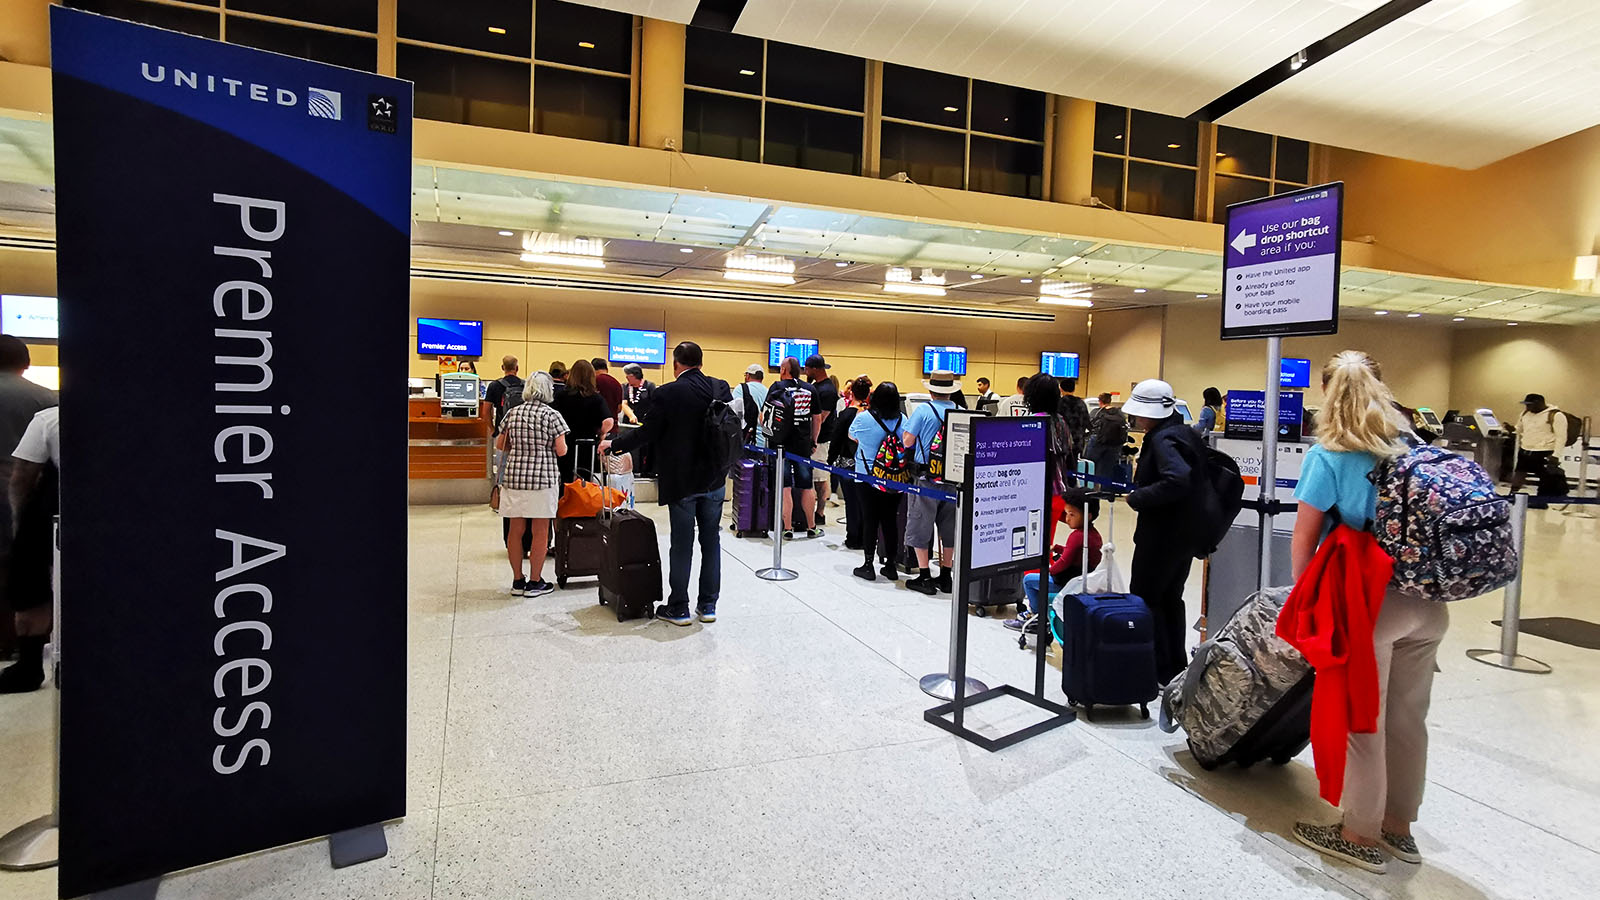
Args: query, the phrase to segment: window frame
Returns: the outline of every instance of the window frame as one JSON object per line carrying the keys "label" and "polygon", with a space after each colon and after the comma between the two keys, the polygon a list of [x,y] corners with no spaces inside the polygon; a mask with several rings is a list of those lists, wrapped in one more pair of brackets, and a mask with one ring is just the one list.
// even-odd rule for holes
{"label": "window frame", "polygon": [[[1131,121],[1134,108],[1120,105],[1123,112],[1122,121],[1122,150],[1120,154],[1094,148],[1091,153],[1094,158],[1102,157],[1118,161],[1121,174],[1119,195],[1115,205],[1106,202],[1106,207],[1127,212],[1130,163],[1137,162],[1145,165],[1160,166],[1192,173],[1195,182],[1192,209],[1188,220],[1194,221],[1209,221],[1210,209],[1202,210],[1201,205],[1209,192],[1202,180],[1201,154],[1204,147],[1211,145],[1204,139],[1205,129],[1200,128],[1200,138],[1197,142],[1194,164],[1188,165],[1133,155],[1131,151],[1132,143]],[[1091,134],[1091,147],[1096,143]],[[1119,106],[1116,104],[1104,104],[1108,106]]]}
{"label": "window frame", "polygon": [[[964,77],[965,99],[963,107],[963,125],[959,127],[880,114],[878,125],[880,144],[882,143],[882,126],[889,123],[961,134],[963,139],[962,190],[972,191],[972,139],[976,137],[1041,148],[1042,164],[1040,176],[1040,195],[1036,196],[993,193],[993,195],[1044,201],[1050,200],[1051,159],[1052,153],[1051,101],[1049,93],[1034,91],[1041,94],[1045,105],[1043,138],[1035,140],[973,129],[972,121],[973,99],[973,86],[976,79]],[[910,70],[916,67],[901,66]],[[1020,87],[1002,84],[1003,87]]]}

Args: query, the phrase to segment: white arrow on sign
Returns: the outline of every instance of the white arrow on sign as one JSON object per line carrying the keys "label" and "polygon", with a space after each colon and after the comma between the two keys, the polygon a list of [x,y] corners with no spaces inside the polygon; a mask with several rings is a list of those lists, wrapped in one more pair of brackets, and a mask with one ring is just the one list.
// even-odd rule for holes
{"label": "white arrow on sign", "polygon": [[1231,245],[1236,252],[1242,253],[1247,249],[1254,247],[1257,243],[1257,238],[1255,234],[1246,230],[1243,230],[1232,240]]}

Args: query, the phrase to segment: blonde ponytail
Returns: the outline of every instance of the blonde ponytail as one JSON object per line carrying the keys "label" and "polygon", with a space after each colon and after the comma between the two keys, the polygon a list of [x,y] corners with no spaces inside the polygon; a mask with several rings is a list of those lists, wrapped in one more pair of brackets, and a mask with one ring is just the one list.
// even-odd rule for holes
{"label": "blonde ponytail", "polygon": [[1403,449],[1398,440],[1399,432],[1392,393],[1382,381],[1380,365],[1363,351],[1347,350],[1334,355],[1323,367],[1324,404],[1317,420],[1318,443],[1330,451],[1366,451],[1382,458],[1398,455]]}

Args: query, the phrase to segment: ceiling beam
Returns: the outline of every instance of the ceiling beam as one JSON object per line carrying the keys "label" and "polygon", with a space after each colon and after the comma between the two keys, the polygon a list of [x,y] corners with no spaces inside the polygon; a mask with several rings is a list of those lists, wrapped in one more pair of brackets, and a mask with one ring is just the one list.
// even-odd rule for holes
{"label": "ceiling beam", "polygon": [[733,31],[746,5],[749,0],[700,0],[690,22],[691,26],[725,32]]}
{"label": "ceiling beam", "polygon": [[1223,116],[1331,55],[1427,4],[1431,0],[1392,0],[1386,3],[1245,82],[1190,115],[1190,119],[1203,122],[1216,122]]}

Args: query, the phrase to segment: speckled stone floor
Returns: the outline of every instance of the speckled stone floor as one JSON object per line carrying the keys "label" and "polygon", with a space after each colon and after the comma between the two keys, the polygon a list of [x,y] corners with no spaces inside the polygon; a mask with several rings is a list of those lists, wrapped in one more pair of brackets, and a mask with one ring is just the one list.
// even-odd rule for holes
{"label": "speckled stone floor", "polygon": [[[409,816],[388,828],[388,858],[334,872],[320,841],[271,851],[168,877],[160,898],[209,898],[1043,898],[1593,898],[1600,879],[1600,653],[1528,636],[1522,648],[1556,667],[1547,677],[1508,673],[1467,660],[1466,648],[1496,646],[1499,594],[1454,605],[1435,692],[1429,792],[1417,833],[1427,863],[1377,876],[1323,861],[1287,837],[1297,816],[1331,820],[1336,813],[1318,800],[1308,754],[1288,767],[1204,773],[1180,740],[1129,713],[1079,722],[991,755],[924,723],[917,677],[945,666],[949,601],[851,578],[855,556],[836,549],[840,533],[790,546],[785,559],[801,578],[775,586],[752,574],[770,561],[770,543],[724,539],[721,621],[705,627],[617,621],[597,603],[592,581],[536,600],[510,599],[497,519],[482,508],[419,508],[411,511]],[[1600,619],[1593,586],[1600,577],[1599,523],[1548,512],[1533,515],[1525,614]],[[48,808],[41,776],[47,746],[48,696],[0,697],[0,830]],[[995,620],[970,621],[972,673],[992,683],[1031,684],[1031,658]],[[0,898],[53,898],[54,873],[0,873]],[[995,701],[972,714],[976,725],[1010,731],[1035,717],[1026,705]],[[1131,515],[1117,522],[1123,565],[1130,557]],[[1050,668],[1051,693],[1060,700],[1058,669]]]}

